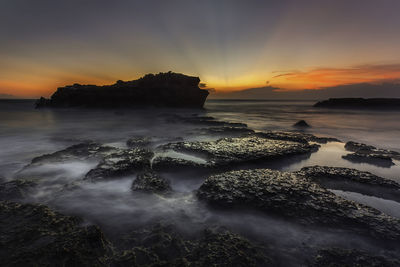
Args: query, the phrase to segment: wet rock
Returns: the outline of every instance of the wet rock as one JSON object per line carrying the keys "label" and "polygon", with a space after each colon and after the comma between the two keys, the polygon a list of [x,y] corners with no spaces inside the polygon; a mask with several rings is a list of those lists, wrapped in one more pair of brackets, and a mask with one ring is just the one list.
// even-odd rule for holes
{"label": "wet rock", "polygon": [[107,257],[111,251],[110,245],[103,235],[99,228],[95,226],[80,226],[81,220],[75,217],[65,216],[55,212],[43,205],[23,204],[1,201],[0,206],[0,258],[3,266],[107,266]]}
{"label": "wet rock", "polygon": [[386,257],[378,255],[373,255],[372,253],[358,250],[354,249],[348,250],[349,249],[331,248],[329,249],[323,249],[319,251],[315,257],[314,261],[309,265],[310,267],[329,266],[347,266],[382,267],[394,267],[400,265],[400,261],[396,259],[390,259]]}
{"label": "wet rock", "polygon": [[130,138],[127,142],[127,146],[130,147],[137,147],[142,148],[146,147],[150,145],[152,141],[152,138],[150,137],[132,137],[134,138]]}
{"label": "wet rock", "polygon": [[147,170],[137,175],[137,177],[133,182],[131,187],[132,191],[138,191],[152,193],[166,193],[172,190],[171,189],[169,182],[164,179],[157,174],[156,172],[149,170]]}
{"label": "wet rock", "polygon": [[33,181],[25,180],[17,179],[19,180],[14,180],[0,184],[0,201],[3,200],[15,200],[22,199],[28,196],[28,195],[37,184]]}
{"label": "wet rock", "polygon": [[158,156],[152,160],[152,169],[156,170],[169,171],[173,171],[179,169],[179,170],[186,169],[196,169],[209,168],[213,167],[206,164],[198,163],[193,161],[187,160],[180,158]]}
{"label": "wet rock", "polygon": [[256,209],[261,211],[290,219],[306,225],[324,225],[329,227],[343,229],[380,239],[389,240],[393,242],[400,237],[400,220],[388,216],[375,209],[341,198],[301,175],[294,173],[275,171],[267,169],[233,171],[209,176],[197,192],[197,197],[216,207]]}
{"label": "wet rock", "polygon": [[383,178],[375,175],[368,172],[360,171],[355,169],[339,167],[315,166],[311,166],[302,168],[298,173],[303,175],[314,180],[325,179],[332,179],[337,181],[342,180],[350,181],[365,184],[393,189],[400,190],[400,184],[392,180]]}
{"label": "wet rock", "polygon": [[133,148],[131,149],[121,149],[104,157],[100,163],[93,169],[88,172],[85,176],[84,180],[90,180],[94,181],[98,180],[126,175],[146,169],[150,168],[150,159],[154,156],[153,152],[145,149],[139,148]]}
{"label": "wet rock", "polygon": [[198,87],[200,80],[198,77],[193,77],[178,73],[166,72],[168,73],[148,74],[139,79],[125,82],[120,80],[112,85],[99,86],[93,85],[84,85],[76,84],[58,88],[56,92],[52,95],[50,99],[40,98],[36,103],[36,108],[47,107],[120,107],[145,106],[149,105],[154,106],[181,107],[202,108],[209,93],[207,90],[201,89]]}
{"label": "wet rock", "polygon": [[291,132],[273,131],[269,131],[267,132],[259,132],[254,135],[265,138],[290,141],[304,143],[312,142],[316,142],[321,144],[325,144],[328,142],[339,142],[341,141],[335,138],[325,137],[318,137],[314,135],[306,133],[298,132]]}
{"label": "wet rock", "polygon": [[62,162],[70,160],[86,160],[91,158],[102,157],[118,150],[118,148],[111,147],[107,146],[103,146],[97,143],[93,142],[86,142],[71,146],[63,150],[58,151],[50,154],[46,154],[32,159],[31,164],[27,166],[29,167],[42,164],[58,162]]}
{"label": "wet rock", "polygon": [[400,202],[400,184],[394,181],[380,177],[370,173],[348,168],[320,166],[311,166],[302,168],[297,174],[301,175],[310,179],[327,188],[356,192],[366,195],[374,196],[382,198],[394,200]]}
{"label": "wet rock", "polygon": [[247,163],[267,160],[271,160],[291,155],[303,154],[312,152],[317,150],[318,146],[295,142],[269,139],[262,138],[255,136],[249,136],[251,137],[231,138],[223,138],[216,141],[190,142],[182,142],[166,144],[163,148],[166,149],[172,149],[176,151],[204,156],[208,158],[208,163],[212,166],[218,166],[229,165],[239,163]]}
{"label": "wet rock", "polygon": [[366,163],[374,165],[381,167],[390,167],[394,164],[392,159],[400,160],[400,154],[399,152],[381,149],[376,148],[376,147],[360,143],[350,141],[345,144],[345,149],[354,153],[349,154],[341,157],[354,163]]}
{"label": "wet rock", "polygon": [[379,149],[373,146],[368,145],[360,143],[350,141],[345,144],[345,149],[349,151],[355,152],[361,154],[374,154],[386,156],[397,160],[400,160],[400,153],[395,151],[387,150],[383,149]]}
{"label": "wet rock", "polygon": [[379,166],[377,167],[389,168],[394,165],[395,165],[390,157],[386,156],[387,155],[375,154],[370,154],[354,153],[350,153],[352,154],[343,155],[342,158],[349,161],[353,163],[366,163],[372,165]]}
{"label": "wet rock", "polygon": [[293,125],[293,127],[300,128],[310,128],[311,126],[304,120],[299,120],[298,122]]}

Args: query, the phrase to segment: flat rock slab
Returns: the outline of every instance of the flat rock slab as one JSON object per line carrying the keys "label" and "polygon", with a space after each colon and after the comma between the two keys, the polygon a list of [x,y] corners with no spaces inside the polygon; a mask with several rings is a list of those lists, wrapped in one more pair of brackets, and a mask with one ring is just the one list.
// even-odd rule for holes
{"label": "flat rock slab", "polygon": [[314,142],[322,144],[325,144],[329,142],[340,142],[340,140],[335,138],[327,137],[318,137],[314,135],[308,133],[298,132],[273,131],[272,131],[269,131],[265,132],[260,132],[256,133],[256,136],[272,139],[290,141],[303,143]]}
{"label": "flat rock slab", "polygon": [[303,143],[270,139],[253,136],[249,137],[229,138],[223,138],[216,141],[182,142],[168,144],[162,147],[165,149],[172,149],[179,152],[201,155],[207,157],[208,161],[211,166],[221,166],[239,163],[248,163],[265,160],[272,160],[286,156],[309,153],[318,149],[318,145],[311,145],[307,143]]}
{"label": "flat rock slab", "polygon": [[380,239],[396,241],[400,236],[400,220],[388,216],[377,210],[339,197],[303,176],[293,173],[276,171],[267,169],[233,171],[209,176],[197,192],[198,197],[212,205],[222,207],[231,207],[256,209],[271,214],[288,218],[303,224],[322,225],[335,228],[343,229]]}
{"label": "flat rock slab", "polygon": [[84,179],[94,181],[98,180],[126,175],[139,171],[150,168],[150,161],[154,154],[150,151],[145,149],[139,148],[133,148],[129,149],[121,149],[104,157],[98,165],[87,173]]}
{"label": "flat rock slab", "polygon": [[107,266],[106,261],[106,257],[111,251],[111,247],[104,237],[99,228],[95,226],[80,226],[81,220],[75,217],[65,216],[51,210],[43,205],[22,204],[0,201],[0,252],[1,264],[4,266]]}

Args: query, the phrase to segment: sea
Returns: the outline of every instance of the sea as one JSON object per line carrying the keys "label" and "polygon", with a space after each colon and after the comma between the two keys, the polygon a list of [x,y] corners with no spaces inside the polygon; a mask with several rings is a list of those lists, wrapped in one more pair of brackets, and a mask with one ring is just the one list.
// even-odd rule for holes
{"label": "sea", "polygon": [[[287,161],[283,159],[267,167],[284,171],[297,171],[303,167],[316,165],[353,168],[400,182],[400,162],[395,160],[392,167],[380,167],[364,163],[352,163],[341,158],[349,152],[343,147],[347,141],[354,141],[400,152],[400,111],[383,111],[313,108],[314,100],[211,100],[206,102],[203,110],[187,109],[139,108],[131,109],[34,109],[34,100],[0,100],[0,179],[8,181],[18,178],[20,171],[36,157],[64,149],[69,146],[90,140],[104,144],[125,148],[127,139],[137,136],[153,137],[154,147],[178,140],[197,141],[212,140],[217,137],[197,134],[203,126],[174,121],[175,116],[210,116],[222,121],[244,123],[250,128],[257,131],[295,131],[293,124],[304,119],[311,127],[302,131],[318,136],[336,138],[341,141],[322,144],[318,151],[305,158]],[[190,232],[215,224],[224,225],[250,238],[265,239],[279,247],[286,262],[294,265],[314,247],[329,246],[359,246],[367,250],[377,249],[370,243],[348,234],[332,232],[314,228],[305,229],[288,221],[251,212],[238,213],[211,210],[197,200],[192,192],[199,188],[207,175],[203,173],[172,172],[163,174],[177,194],[172,197],[164,198],[131,194],[130,186],[135,177],[130,176],[94,183],[80,183],[84,175],[99,162],[72,161],[45,164],[28,173],[27,177],[46,177],[47,181],[29,201],[45,204],[63,213],[80,216],[90,223],[99,224],[106,234],[125,229],[134,225],[146,225],[161,218],[179,225],[183,232]],[[400,218],[400,203],[390,200],[367,196],[354,192],[332,190],[336,195],[371,206],[396,218]],[[170,156],[202,162],[206,159],[184,154],[176,153]],[[66,186],[78,185],[77,190],[64,190]]]}

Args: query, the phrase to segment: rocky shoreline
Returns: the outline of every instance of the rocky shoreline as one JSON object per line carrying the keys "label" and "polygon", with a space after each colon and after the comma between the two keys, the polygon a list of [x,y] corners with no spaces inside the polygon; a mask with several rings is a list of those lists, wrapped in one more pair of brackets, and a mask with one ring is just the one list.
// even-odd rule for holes
{"label": "rocky shoreline", "polygon": [[[10,179],[4,179],[0,185],[0,256],[5,266],[233,266],[399,266],[400,219],[388,215],[375,208],[337,196],[331,190],[346,190],[374,197],[400,202],[400,183],[370,173],[344,167],[310,166],[292,172],[265,168],[265,164],[310,156],[323,144],[340,141],[333,138],[318,137],[304,132],[255,132],[244,124],[220,121],[207,116],[175,116],[170,121],[179,121],[198,126],[197,134],[212,137],[206,140],[168,140],[162,143],[147,136],[135,136],[127,139],[125,148],[91,141],[73,145],[62,150],[36,157]],[[51,199],[79,190],[83,187],[120,180],[124,177],[131,177],[128,197],[151,197],[159,201],[174,202],[191,201],[208,211],[241,214],[245,212],[252,212],[290,223],[302,229],[323,231],[332,235],[344,236],[352,240],[346,245],[333,242],[322,245],[304,244],[300,246],[293,245],[289,251],[270,240],[258,239],[220,223],[201,223],[198,231],[184,232],[173,218],[152,219],[139,226],[130,226],[118,231],[100,221],[93,222],[90,218],[65,215],[59,212],[57,206],[49,199],[40,204],[41,196],[57,181],[33,172],[53,164],[63,164],[72,161],[91,161],[94,166],[81,177],[64,185]],[[191,192],[177,192],[171,184],[169,173],[179,170],[205,174],[200,186]],[[373,159],[385,157],[393,161],[399,159],[399,153],[348,141],[345,147],[348,152]],[[174,157],[175,153],[188,156],[184,158]],[[189,216],[183,212],[181,220]]]}

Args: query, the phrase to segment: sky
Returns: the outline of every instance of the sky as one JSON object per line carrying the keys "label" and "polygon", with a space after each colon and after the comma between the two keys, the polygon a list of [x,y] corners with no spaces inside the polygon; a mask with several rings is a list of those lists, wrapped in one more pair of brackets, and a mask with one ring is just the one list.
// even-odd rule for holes
{"label": "sky", "polygon": [[202,82],[219,92],[225,92],[267,86],[279,87],[285,90],[318,89],[347,84],[400,82],[400,15],[400,0],[282,0],[278,1],[258,0],[139,0],[70,0],[66,1],[48,0],[0,0],[0,95],[12,95],[20,97],[30,97],[49,96],[58,87],[77,82],[83,84],[111,84],[118,80],[132,80],[149,73],[172,71],[200,77]]}

